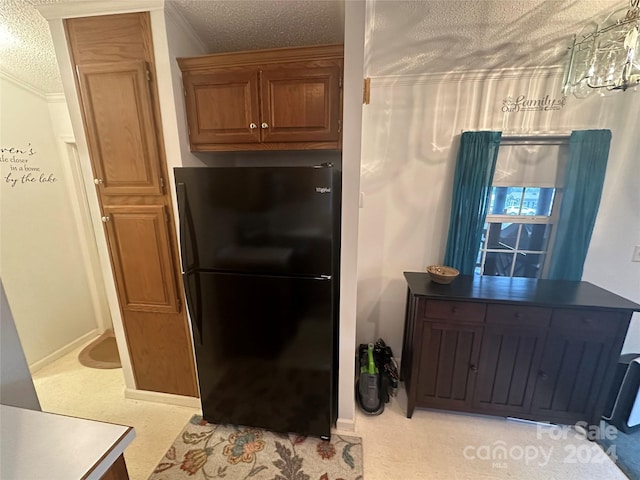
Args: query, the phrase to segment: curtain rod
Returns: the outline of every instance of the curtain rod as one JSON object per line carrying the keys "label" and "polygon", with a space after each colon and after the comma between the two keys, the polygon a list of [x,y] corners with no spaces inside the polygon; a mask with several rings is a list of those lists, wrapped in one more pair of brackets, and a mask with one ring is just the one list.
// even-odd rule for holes
{"label": "curtain rod", "polygon": [[[504,140],[568,140],[571,135],[571,131],[545,132],[524,132],[522,133],[514,131],[510,132],[508,131],[503,131],[500,139]],[[465,132],[465,130],[461,130],[461,134]]]}
{"label": "curtain rod", "polygon": [[515,133],[511,134],[507,133],[502,135],[501,138],[504,140],[569,140],[571,133],[557,133],[533,133],[521,134]]}

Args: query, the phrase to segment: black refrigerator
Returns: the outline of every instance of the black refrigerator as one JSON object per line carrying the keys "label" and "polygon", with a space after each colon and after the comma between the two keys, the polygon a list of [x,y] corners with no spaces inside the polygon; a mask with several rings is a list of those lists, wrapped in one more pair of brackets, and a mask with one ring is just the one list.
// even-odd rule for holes
{"label": "black refrigerator", "polygon": [[210,423],[252,426],[274,431],[328,437],[336,417],[337,391],[337,319],[339,247],[339,175],[332,163],[317,166],[263,167],[183,167],[174,169],[179,210],[180,240],[184,287],[191,320],[203,415]]}

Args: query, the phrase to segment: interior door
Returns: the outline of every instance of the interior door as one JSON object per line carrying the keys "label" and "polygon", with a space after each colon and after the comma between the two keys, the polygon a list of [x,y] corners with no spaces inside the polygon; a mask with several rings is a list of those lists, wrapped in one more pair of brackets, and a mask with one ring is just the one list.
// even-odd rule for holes
{"label": "interior door", "polygon": [[87,138],[91,149],[95,177],[103,195],[162,195],[162,182],[158,162],[158,148],[156,140],[148,78],[149,72],[145,61],[125,61],[114,63],[78,65],[79,82],[84,108]]}
{"label": "interior door", "polygon": [[302,65],[298,67],[272,68],[262,70],[260,75],[261,91],[261,133],[263,142],[285,142],[338,141],[340,134],[340,99],[341,67],[337,60],[333,66],[306,68]]}

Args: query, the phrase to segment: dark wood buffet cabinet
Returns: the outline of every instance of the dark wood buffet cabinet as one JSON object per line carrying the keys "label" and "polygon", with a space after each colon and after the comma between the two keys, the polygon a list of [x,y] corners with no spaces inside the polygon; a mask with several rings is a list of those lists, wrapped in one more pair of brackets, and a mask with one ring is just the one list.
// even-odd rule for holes
{"label": "dark wood buffet cabinet", "polygon": [[640,305],[587,282],[581,282],[481,276],[459,276],[450,286],[432,283],[427,273],[405,272],[408,288],[401,370],[408,397],[407,417],[412,417],[415,406],[521,418],[544,422],[571,424],[581,421],[598,424],[604,409],[618,359],[633,312],[640,311]]}

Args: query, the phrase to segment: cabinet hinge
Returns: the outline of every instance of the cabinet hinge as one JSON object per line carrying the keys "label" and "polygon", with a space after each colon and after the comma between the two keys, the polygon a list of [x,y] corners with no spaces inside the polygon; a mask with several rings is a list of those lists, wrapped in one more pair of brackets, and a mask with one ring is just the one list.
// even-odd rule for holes
{"label": "cabinet hinge", "polygon": [[341,133],[342,123],[342,121],[340,120],[338,120],[338,133]]}
{"label": "cabinet hinge", "polygon": [[370,80],[372,80],[368,77],[364,79],[363,90],[363,104],[367,105],[370,104]]}
{"label": "cabinet hinge", "polygon": [[338,82],[339,89],[340,88],[342,88],[342,77],[339,77]]}
{"label": "cabinet hinge", "polygon": [[165,222],[169,223],[167,222],[169,222],[169,217],[167,212],[165,208],[164,213]]}
{"label": "cabinet hinge", "polygon": [[151,79],[151,75],[149,70],[147,68],[146,72],[146,76],[148,81],[152,80]]}
{"label": "cabinet hinge", "polygon": [[162,192],[164,192],[165,184],[164,186],[164,181],[163,177],[160,177],[160,187]]}

